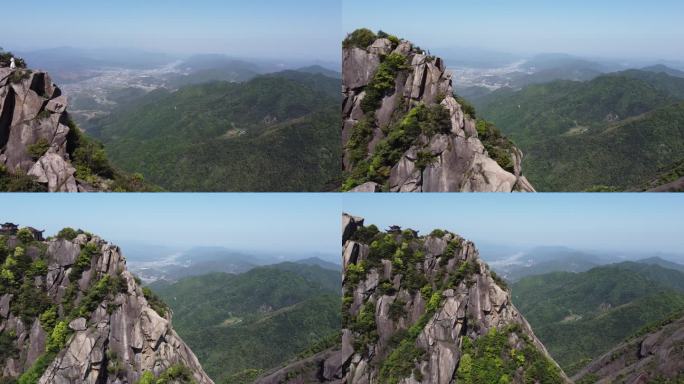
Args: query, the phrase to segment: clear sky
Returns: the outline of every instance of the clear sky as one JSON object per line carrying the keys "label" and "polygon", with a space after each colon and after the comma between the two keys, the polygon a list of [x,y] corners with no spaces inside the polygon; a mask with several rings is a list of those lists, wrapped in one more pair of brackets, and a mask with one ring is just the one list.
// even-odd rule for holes
{"label": "clear sky", "polygon": [[98,235],[111,242],[139,242],[158,245],[187,246],[222,246],[241,250],[264,251],[337,253],[340,248],[340,223],[341,199],[333,194],[248,194],[182,194],[178,193],[150,194],[40,194],[0,194],[0,222],[13,222],[22,226],[31,226],[46,230],[46,235],[53,235],[64,227],[80,228]]}
{"label": "clear sky", "polygon": [[620,193],[598,194],[565,194],[553,193],[531,194],[406,194],[344,194],[343,210],[352,215],[364,217],[366,224],[375,224],[384,229],[391,225],[399,225],[405,228],[413,228],[425,234],[436,228],[448,229],[471,240],[504,245],[530,246],[553,245],[585,249],[623,251],[657,251],[677,253],[684,253],[684,227],[681,222],[684,215],[684,194],[624,194]]}
{"label": "clear sky", "polygon": [[436,52],[439,48],[454,47],[472,47],[492,49],[506,52],[525,53],[557,52],[606,57],[671,59],[684,60],[684,0],[672,0],[645,1],[637,0],[581,0],[563,1],[541,0],[493,0],[481,1],[449,0],[433,0],[426,3],[406,0],[343,0],[343,28],[347,33],[359,27],[366,27],[376,30],[380,29],[410,40],[424,48]]}
{"label": "clear sky", "polygon": [[339,37],[341,33],[341,0],[123,0],[109,1],[75,0],[48,1],[40,0],[22,0],[18,1],[3,1],[0,46],[9,49],[20,50],[69,46],[83,48],[105,47],[132,48],[174,53],[225,53],[241,57],[272,58],[307,58],[339,61]]}

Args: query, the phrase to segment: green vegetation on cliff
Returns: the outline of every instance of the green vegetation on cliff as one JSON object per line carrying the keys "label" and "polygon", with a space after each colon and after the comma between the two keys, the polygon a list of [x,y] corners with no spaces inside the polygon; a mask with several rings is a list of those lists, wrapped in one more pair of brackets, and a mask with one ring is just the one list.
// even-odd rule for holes
{"label": "green vegetation on cliff", "polygon": [[[432,231],[429,236],[420,236],[410,229],[402,231],[396,228],[382,233],[374,224],[356,229],[350,240],[368,245],[367,252],[359,252],[357,261],[346,265],[343,292],[343,328],[352,331],[354,351],[376,372],[378,383],[396,384],[409,377],[418,382],[428,382],[429,378],[424,377],[426,366],[433,364],[440,351],[450,350],[458,364],[454,373],[459,383],[495,383],[532,382],[553,384],[563,382],[563,372],[535,343],[532,336],[515,320],[486,329],[475,311],[480,310],[482,303],[470,304],[466,301],[450,302],[448,308],[464,313],[462,320],[458,320],[461,333],[452,339],[441,334],[445,330],[440,326],[451,321],[445,298],[466,298],[479,290],[474,285],[486,284],[491,293],[492,286],[487,284],[489,268],[478,261],[471,244],[453,233],[439,229]],[[360,283],[364,292],[362,305],[357,302]],[[500,279],[492,277],[493,283],[505,290],[505,285]],[[431,340],[429,345],[425,343],[425,336]]]}
{"label": "green vegetation on cliff", "polygon": [[[421,134],[429,138],[439,133],[448,133],[451,128],[448,111],[441,105],[437,104],[432,105],[418,104],[386,128],[385,137],[377,143],[373,154],[369,158],[367,147],[371,139],[374,120],[368,115],[355,126],[350,139],[347,144],[347,148],[350,152],[350,158],[353,168],[349,173],[342,187],[344,191],[369,181],[374,181],[381,185],[385,185],[390,175],[391,168],[400,160],[403,155],[416,141]],[[418,165],[424,168],[433,160],[430,153],[426,152],[418,152]]]}
{"label": "green vegetation on cliff", "polygon": [[[467,337],[463,338],[462,355],[457,372],[458,382],[466,384],[478,384],[493,383],[504,384],[516,382],[547,384],[562,383],[560,369],[543,355],[528,337],[521,333],[520,325],[510,325],[501,330],[494,328],[490,329],[487,333],[473,341]],[[510,348],[510,338],[522,338],[522,349]]]}

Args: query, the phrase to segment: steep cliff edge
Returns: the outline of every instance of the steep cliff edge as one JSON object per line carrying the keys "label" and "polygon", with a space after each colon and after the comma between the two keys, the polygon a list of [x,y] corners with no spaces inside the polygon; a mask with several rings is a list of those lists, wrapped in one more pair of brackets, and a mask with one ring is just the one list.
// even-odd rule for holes
{"label": "steep cliff edge", "polygon": [[631,384],[656,382],[661,383],[680,383],[684,378],[684,317],[680,314],[638,334],[592,362],[573,378],[577,383],[627,383]]}
{"label": "steep cliff edge", "polygon": [[372,225],[364,227],[362,218],[343,215],[343,350],[347,352],[346,380],[350,383],[481,383],[559,383],[569,381],[533,333],[528,323],[513,305],[505,284],[480,259],[474,244],[448,231],[436,230],[426,236],[420,236],[414,231],[393,227],[384,233]]}
{"label": "steep cliff edge", "polygon": [[115,170],[108,162],[101,146],[84,135],[71,120],[67,112],[67,98],[53,82],[47,73],[19,67],[12,69],[0,63],[0,191],[30,191],[75,192],[119,190],[145,190],[146,188],[139,176],[129,176]]}
{"label": "steep cliff edge", "polygon": [[212,383],[199,364],[197,358],[171,327],[171,314],[160,300],[142,289],[134,277],[126,268],[126,262],[119,248],[87,233],[66,229],[53,238],[43,240],[41,232],[28,228],[17,230],[16,226],[5,224],[0,232],[0,382],[18,379],[18,383],[153,383],[157,382],[190,383]]}
{"label": "steep cliff edge", "polygon": [[408,41],[382,33],[377,34],[365,29],[360,29],[347,36],[343,43],[342,57],[343,65],[342,141],[344,148],[343,168],[347,177],[341,189],[355,191],[431,192],[444,191],[534,191],[533,187],[522,174],[521,165],[522,153],[491,124],[474,118],[471,108],[454,97],[451,76],[441,59],[428,54]]}

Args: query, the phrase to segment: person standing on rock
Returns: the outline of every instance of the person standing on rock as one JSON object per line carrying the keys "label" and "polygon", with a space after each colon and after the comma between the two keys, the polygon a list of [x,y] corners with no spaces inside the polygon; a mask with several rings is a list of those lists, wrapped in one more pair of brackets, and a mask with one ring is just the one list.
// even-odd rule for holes
{"label": "person standing on rock", "polygon": [[10,69],[16,69],[16,66],[14,57],[13,56],[10,60]]}

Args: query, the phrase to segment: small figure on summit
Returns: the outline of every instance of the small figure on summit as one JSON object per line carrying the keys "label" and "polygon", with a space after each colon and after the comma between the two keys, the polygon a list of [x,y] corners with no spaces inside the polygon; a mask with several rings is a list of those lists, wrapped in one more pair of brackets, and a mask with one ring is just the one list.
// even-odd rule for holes
{"label": "small figure on summit", "polygon": [[10,69],[16,69],[16,66],[14,57],[13,56],[10,60]]}

